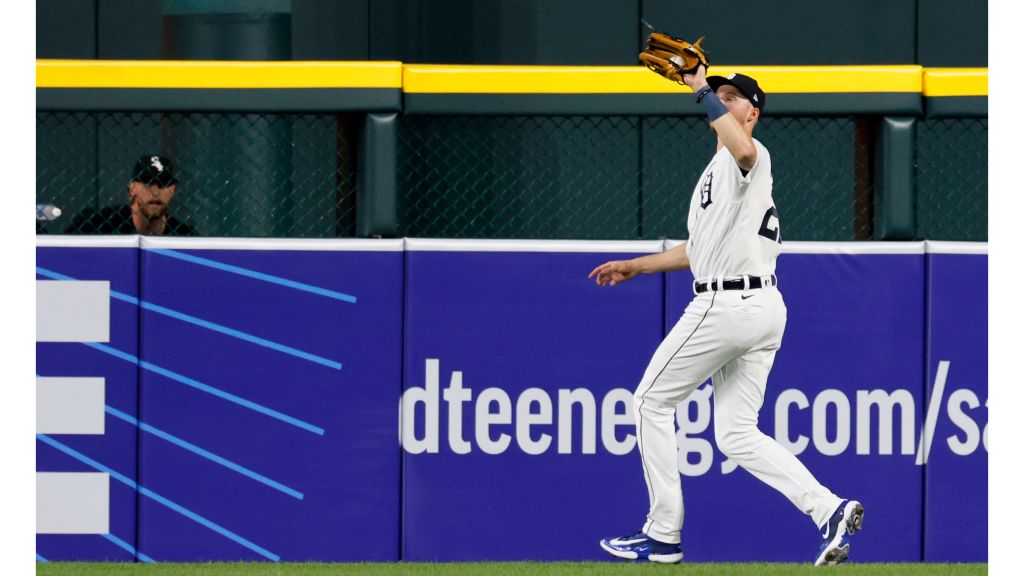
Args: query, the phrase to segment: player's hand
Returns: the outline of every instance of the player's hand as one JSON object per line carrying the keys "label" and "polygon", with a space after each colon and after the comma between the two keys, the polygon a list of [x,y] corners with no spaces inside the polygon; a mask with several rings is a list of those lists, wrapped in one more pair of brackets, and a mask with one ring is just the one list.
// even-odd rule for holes
{"label": "player's hand", "polygon": [[706,67],[700,64],[693,73],[687,74],[683,74],[682,79],[685,84],[690,87],[694,94],[704,87],[707,83],[706,79],[707,71]]}
{"label": "player's hand", "polygon": [[596,277],[596,283],[601,286],[615,285],[635,277],[639,272],[638,267],[630,261],[609,261],[597,267],[588,275],[588,279]]}

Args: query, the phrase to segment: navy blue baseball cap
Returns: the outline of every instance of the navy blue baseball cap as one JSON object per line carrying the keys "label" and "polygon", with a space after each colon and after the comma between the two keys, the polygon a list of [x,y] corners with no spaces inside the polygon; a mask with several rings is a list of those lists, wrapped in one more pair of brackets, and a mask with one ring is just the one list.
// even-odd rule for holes
{"label": "navy blue baseball cap", "polygon": [[733,73],[726,77],[718,76],[710,76],[706,78],[709,86],[716,91],[721,86],[727,84],[735,87],[745,96],[751,101],[752,105],[763,112],[766,101],[766,96],[763,90],[759,86],[756,80],[743,74]]}
{"label": "navy blue baseball cap", "polygon": [[141,156],[137,161],[133,170],[131,180],[140,182],[148,185],[155,183],[162,187],[169,186],[178,182],[173,172],[173,166],[171,160],[163,156],[150,154]]}

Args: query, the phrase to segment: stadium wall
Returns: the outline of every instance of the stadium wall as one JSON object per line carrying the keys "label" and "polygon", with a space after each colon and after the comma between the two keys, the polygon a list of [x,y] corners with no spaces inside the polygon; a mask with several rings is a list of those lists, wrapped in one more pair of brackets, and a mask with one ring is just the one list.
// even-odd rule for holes
{"label": "stadium wall", "polygon": [[[691,298],[689,272],[642,277],[613,289],[601,289],[585,276],[599,262],[671,248],[672,241],[283,240],[40,237],[36,240],[39,293],[109,295],[107,318],[81,315],[97,306],[75,306],[69,295],[39,301],[43,340],[37,346],[37,390],[60,379],[103,378],[102,393],[62,412],[65,421],[102,406],[102,429],[37,429],[37,472],[91,481],[65,506],[46,509],[55,527],[37,536],[37,557],[46,560],[133,561],[369,561],[598,560],[597,539],[640,525],[647,505],[632,427],[631,393],[655,347]],[[858,538],[858,561],[987,561],[987,245],[975,243],[786,243],[777,268],[789,312],[787,333],[770,379],[759,427],[798,454],[824,484],[867,507],[867,528]],[[712,387],[704,386],[679,407],[680,469],[687,509],[683,540],[687,561],[808,561],[816,527],[781,497],[723,457],[713,444]],[[96,328],[89,334],[65,331],[84,324]]]}
{"label": "stadium wall", "polygon": [[[839,64],[916,64],[946,67],[987,67],[987,3],[980,0],[835,0],[825,12],[815,0],[779,2],[732,0],[710,4],[697,11],[672,0],[432,0],[426,3],[397,0],[296,0],[288,6],[291,60],[398,60],[415,63],[579,65],[633,65],[638,45],[648,31],[639,21],[642,17],[659,29],[687,38],[707,35],[713,63],[792,65]],[[38,58],[156,59],[161,57],[161,19],[168,0],[38,0],[36,26]],[[248,0],[249,11],[259,11],[272,2]],[[223,5],[239,5],[222,1],[204,3],[213,10]],[[950,50],[950,31],[955,31],[956,49]]]}
{"label": "stadium wall", "polygon": [[[129,164],[141,150],[160,151],[176,160],[182,182],[173,211],[203,237],[408,237],[578,239],[657,239],[683,236],[692,175],[700,173],[709,143],[703,111],[672,84],[640,67],[418,65],[399,62],[303,62],[38,60],[37,65],[37,204],[54,204],[68,213],[56,221],[37,221],[37,234],[83,233],[75,214],[123,203]],[[776,196],[791,240],[987,240],[987,69],[896,66],[715,66],[715,73],[742,72],[756,76],[771,95],[771,113],[758,132],[777,166]]]}

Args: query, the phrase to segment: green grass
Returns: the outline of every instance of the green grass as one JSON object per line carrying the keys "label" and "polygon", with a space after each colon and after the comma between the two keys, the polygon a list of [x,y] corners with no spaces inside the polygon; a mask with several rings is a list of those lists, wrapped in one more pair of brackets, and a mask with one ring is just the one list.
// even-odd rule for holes
{"label": "green grass", "polygon": [[561,576],[566,575],[589,575],[676,574],[690,576],[758,576],[820,575],[838,571],[844,576],[866,575],[913,576],[979,576],[988,574],[988,564],[976,564],[848,563],[838,567],[818,568],[804,564],[730,563],[683,564],[671,566],[623,563],[554,562],[550,563],[385,563],[381,564],[269,563],[237,563],[155,564],[50,562],[37,564],[37,576],[328,576],[351,575],[361,576],[382,575],[413,576],[439,574],[461,576],[479,575],[494,576],[529,575]]}

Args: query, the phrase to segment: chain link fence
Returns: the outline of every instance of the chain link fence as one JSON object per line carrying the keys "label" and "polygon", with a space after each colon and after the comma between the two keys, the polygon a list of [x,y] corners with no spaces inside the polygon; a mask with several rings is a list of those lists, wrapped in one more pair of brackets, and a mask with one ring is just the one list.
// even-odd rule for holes
{"label": "chain link fence", "polygon": [[[714,139],[704,118],[648,116],[414,116],[401,116],[398,138],[398,237],[630,239],[685,238],[689,202],[698,177],[714,152]],[[209,113],[37,112],[37,204],[55,204],[65,213],[55,221],[38,221],[37,233],[87,234],[82,217],[105,207],[127,205],[127,185],[136,159],[143,154],[162,154],[174,159],[179,185],[169,211],[201,236],[347,238],[355,235],[357,145],[363,114],[245,114]],[[873,239],[874,130],[877,117],[765,117],[754,134],[771,152],[775,199],[785,240],[831,241]],[[916,134],[916,238],[949,240],[987,240],[987,118],[920,119]]]}
{"label": "chain link fence", "polygon": [[103,208],[128,205],[127,188],[136,159],[145,154],[162,154],[172,159],[179,182],[168,212],[201,236],[272,237],[347,237],[355,234],[355,187],[356,121],[348,115],[289,114],[37,112],[37,204],[52,204],[62,209],[62,217],[50,222],[38,221],[37,233],[93,234],[96,227],[86,223]]}
{"label": "chain link fence", "polygon": [[[691,117],[503,116],[413,116],[403,118],[399,155],[399,234],[416,237],[625,239],[685,238],[689,204],[696,181],[715,152],[715,138],[704,119]],[[871,237],[869,138],[858,137],[857,122],[851,118],[786,118],[764,118],[755,136],[771,151],[775,197],[785,238],[804,240],[851,240]]]}
{"label": "chain link fence", "polygon": [[447,116],[412,116],[403,118],[399,142],[399,234],[416,237],[487,238],[636,238],[639,230],[638,199],[639,119],[635,117]]}
{"label": "chain link fence", "polygon": [[952,118],[948,119],[927,119],[918,122],[916,136],[916,237],[939,240],[988,241],[988,142],[987,118]]}

